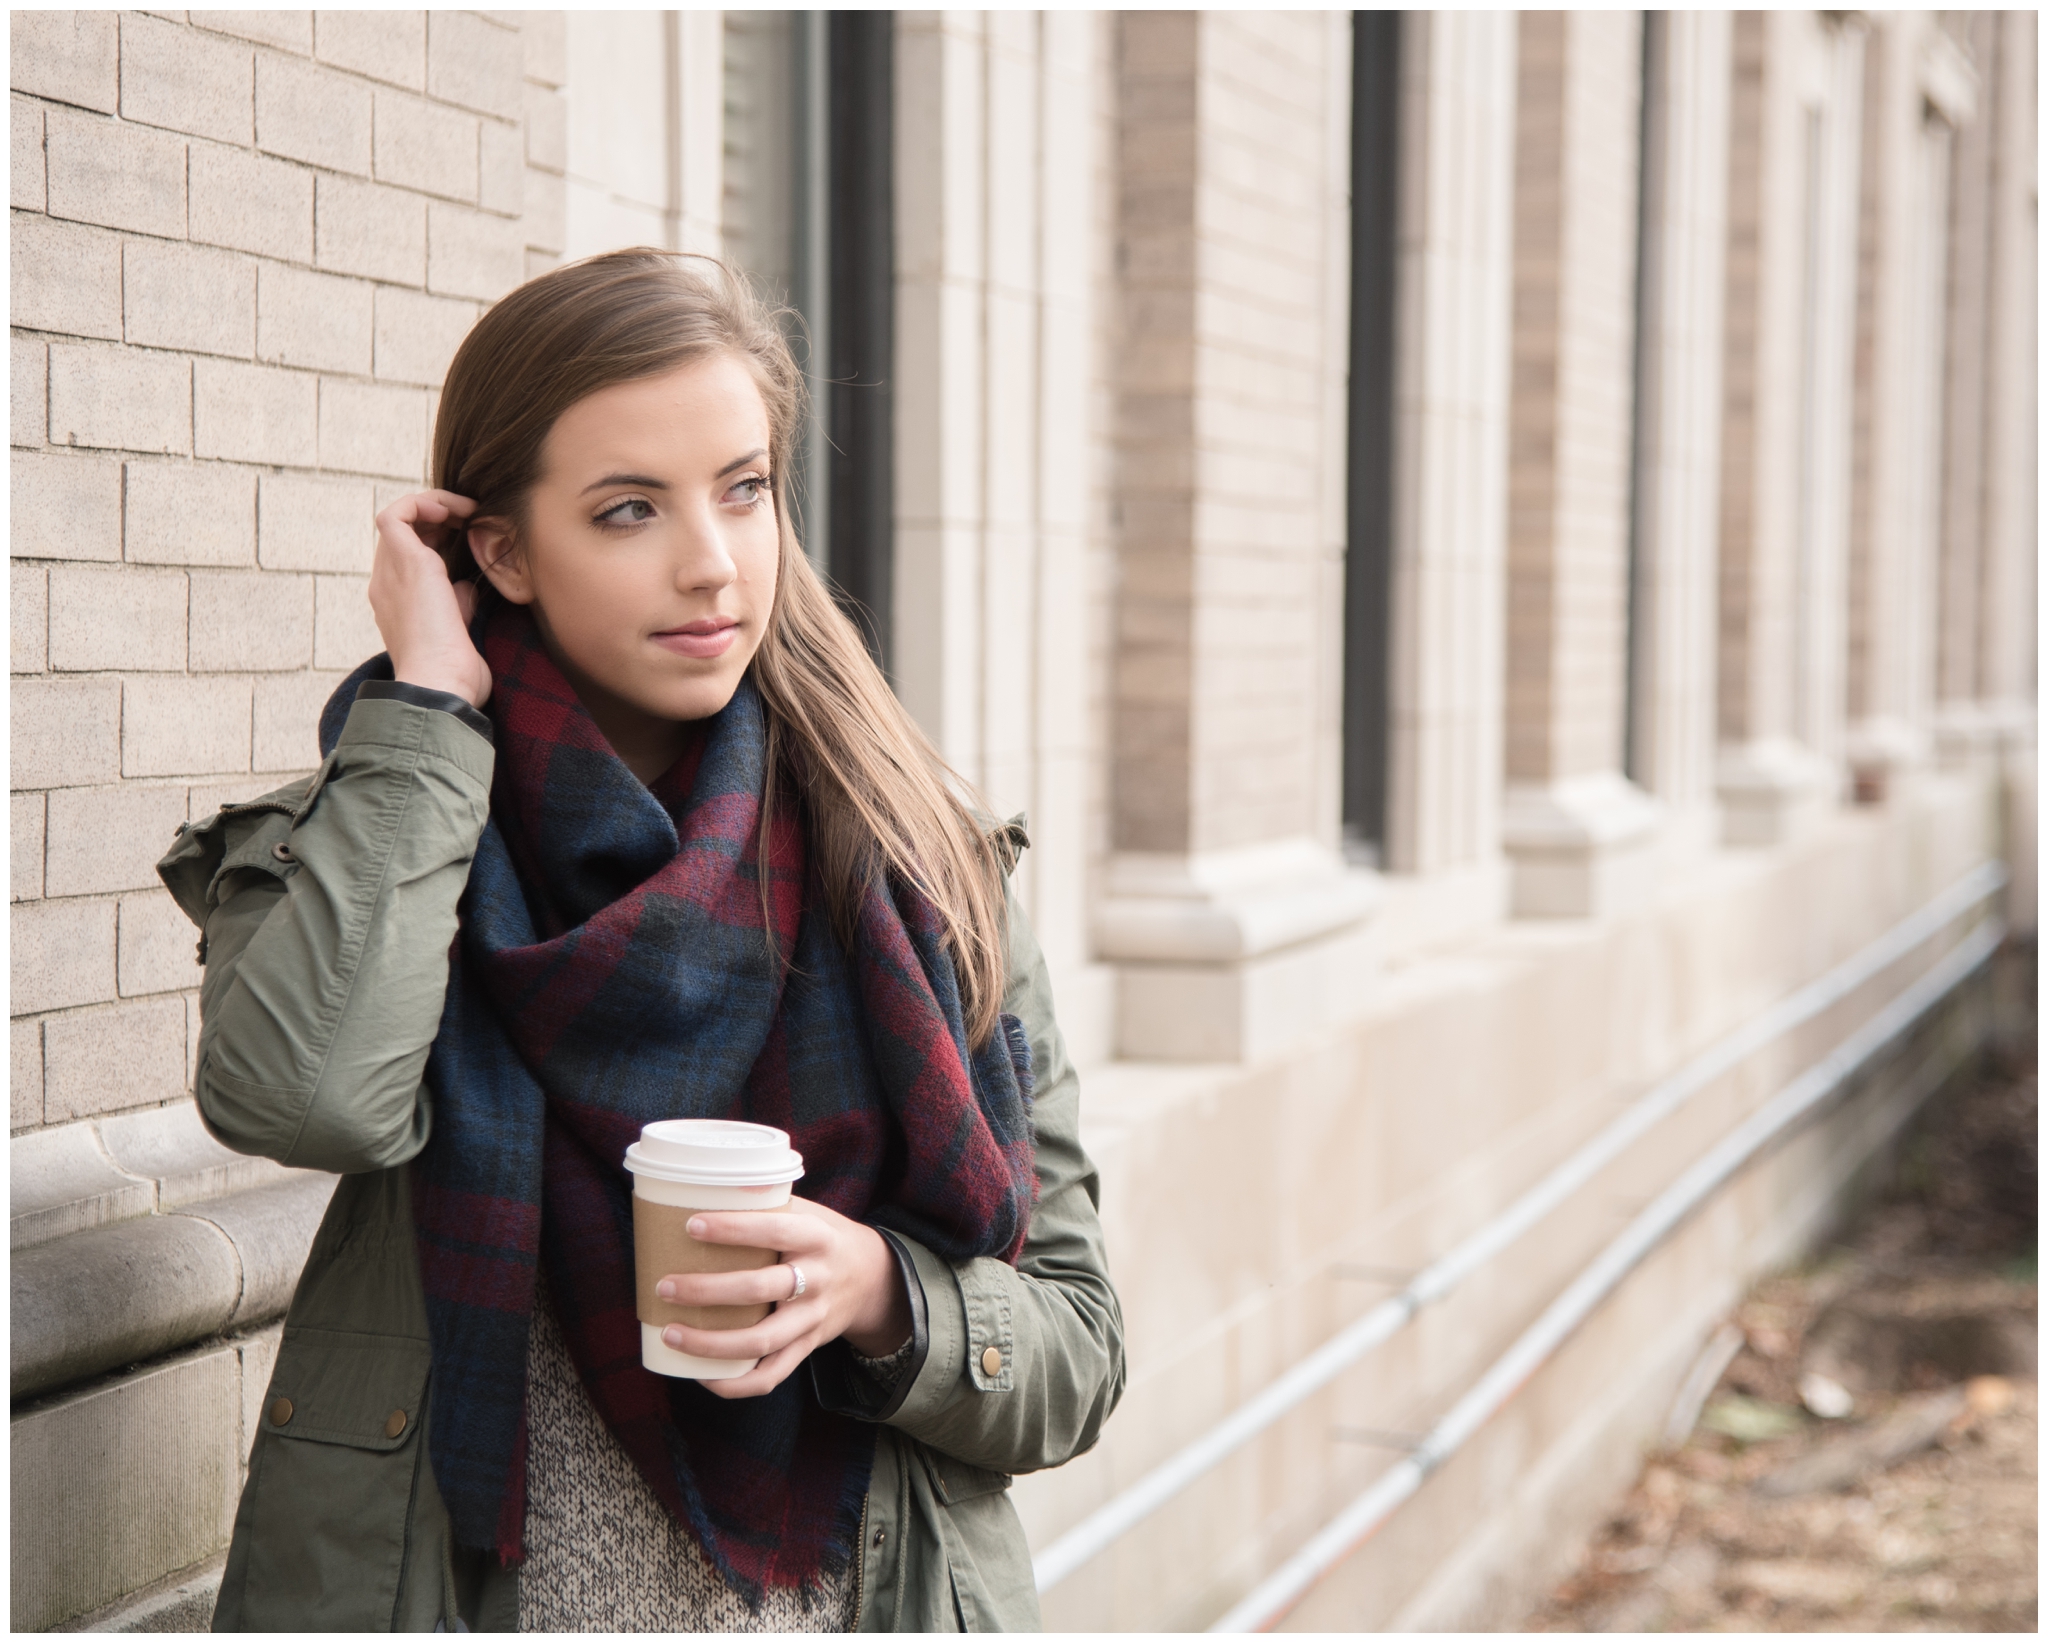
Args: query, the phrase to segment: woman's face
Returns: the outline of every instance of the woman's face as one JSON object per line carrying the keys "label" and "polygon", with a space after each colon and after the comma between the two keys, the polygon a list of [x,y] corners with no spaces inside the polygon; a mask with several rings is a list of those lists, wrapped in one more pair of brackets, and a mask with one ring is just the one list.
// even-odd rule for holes
{"label": "woman's face", "polygon": [[739,360],[721,355],[591,394],[564,412],[547,436],[523,527],[512,535],[501,521],[472,527],[472,549],[499,591],[513,602],[532,605],[546,646],[621,757],[646,780],[660,773],[679,749],[678,722],[706,718],[725,708],[761,642],[776,590],[779,544],[769,464],[769,420],[754,378]]}

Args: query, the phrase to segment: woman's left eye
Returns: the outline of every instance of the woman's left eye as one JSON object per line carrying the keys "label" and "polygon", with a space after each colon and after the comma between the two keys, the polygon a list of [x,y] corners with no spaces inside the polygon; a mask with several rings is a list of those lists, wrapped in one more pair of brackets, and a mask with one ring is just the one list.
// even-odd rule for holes
{"label": "woman's left eye", "polygon": [[595,518],[600,525],[618,527],[641,523],[655,516],[653,505],[644,499],[635,498],[622,501],[600,512]]}
{"label": "woman's left eye", "polygon": [[771,495],[771,480],[765,476],[750,476],[735,483],[726,495],[728,499],[746,506],[758,505]]}

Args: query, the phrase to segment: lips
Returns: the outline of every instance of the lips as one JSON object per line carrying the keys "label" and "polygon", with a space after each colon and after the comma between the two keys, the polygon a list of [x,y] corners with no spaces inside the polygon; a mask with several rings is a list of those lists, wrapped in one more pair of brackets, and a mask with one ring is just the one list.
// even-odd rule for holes
{"label": "lips", "polygon": [[690,622],[676,628],[655,633],[652,637],[655,643],[676,654],[698,659],[714,659],[725,654],[737,639],[739,628],[738,619],[727,617],[711,617]]}
{"label": "lips", "polygon": [[677,656],[691,656],[708,662],[725,655],[739,635],[739,619],[735,617],[703,617],[697,621],[655,633],[652,640]]}

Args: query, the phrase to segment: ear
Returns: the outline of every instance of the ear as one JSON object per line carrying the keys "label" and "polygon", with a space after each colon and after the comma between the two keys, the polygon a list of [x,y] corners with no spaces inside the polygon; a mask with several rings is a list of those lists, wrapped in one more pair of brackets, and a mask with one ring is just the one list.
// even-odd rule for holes
{"label": "ear", "polygon": [[472,555],[480,569],[501,595],[511,603],[525,605],[533,602],[535,594],[526,557],[517,542],[510,521],[492,518],[473,521],[468,527],[467,536]]}

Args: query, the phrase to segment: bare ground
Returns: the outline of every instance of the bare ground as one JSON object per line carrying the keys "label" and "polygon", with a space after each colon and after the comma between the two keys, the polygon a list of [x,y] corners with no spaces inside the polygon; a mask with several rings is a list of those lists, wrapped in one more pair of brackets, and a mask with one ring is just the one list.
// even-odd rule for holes
{"label": "bare ground", "polygon": [[[1757,1284],[1717,1339],[1727,1359],[1683,1441],[1655,1455],[1579,1566],[1525,1626],[1534,1631],[2034,1631],[2037,1625],[2036,1088],[2033,1058],[1990,1063],[1933,1102],[1903,1149],[1895,1183],[1818,1262]],[[1714,1357],[1703,1355],[1702,1381],[1714,1374]]]}

